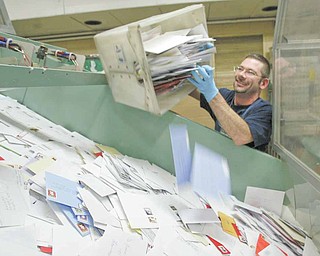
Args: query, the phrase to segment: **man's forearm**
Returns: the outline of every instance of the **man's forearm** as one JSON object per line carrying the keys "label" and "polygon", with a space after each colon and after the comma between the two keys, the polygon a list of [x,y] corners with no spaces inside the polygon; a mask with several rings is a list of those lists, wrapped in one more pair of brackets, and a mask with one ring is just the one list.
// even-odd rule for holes
{"label": "man's forearm", "polygon": [[248,125],[226,102],[219,92],[209,103],[209,104],[220,124],[223,129],[234,142],[237,145],[241,145],[249,143],[253,141],[253,138]]}

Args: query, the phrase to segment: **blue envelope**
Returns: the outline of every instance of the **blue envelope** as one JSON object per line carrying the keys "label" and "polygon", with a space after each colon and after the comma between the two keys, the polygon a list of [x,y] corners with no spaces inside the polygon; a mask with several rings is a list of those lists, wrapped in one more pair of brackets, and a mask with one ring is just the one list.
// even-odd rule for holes
{"label": "blue envelope", "polygon": [[59,204],[59,206],[62,211],[71,223],[75,229],[79,232],[81,236],[85,236],[90,234],[89,226],[82,222],[80,222],[77,220],[77,216],[74,215],[72,210],[71,207],[61,204]]}
{"label": "blue envelope", "polygon": [[81,208],[82,201],[79,199],[78,194],[78,188],[81,188],[80,184],[74,181],[68,179],[64,177],[48,172],[45,173],[46,185],[46,196],[47,200],[63,204],[68,206],[77,208]]}

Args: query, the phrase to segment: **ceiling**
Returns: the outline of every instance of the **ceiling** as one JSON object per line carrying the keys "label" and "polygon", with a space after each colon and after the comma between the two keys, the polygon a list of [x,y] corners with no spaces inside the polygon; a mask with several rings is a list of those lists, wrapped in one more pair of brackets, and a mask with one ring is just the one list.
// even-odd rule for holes
{"label": "ceiling", "polygon": [[[91,36],[99,32],[123,25],[152,16],[168,12],[185,7],[192,4],[201,3],[205,6],[205,10],[208,23],[222,23],[247,21],[251,21],[263,19],[275,19],[276,15],[276,10],[266,12],[261,10],[266,7],[279,5],[277,0],[216,0],[196,2],[194,1],[178,1],[171,0],[169,4],[162,4],[169,1],[152,1],[155,3],[163,3],[159,5],[149,3],[153,2],[149,0],[148,5],[143,5],[143,1],[135,0],[138,4],[135,6],[132,0],[129,7],[124,7],[131,1],[118,0],[109,0],[109,4],[113,1],[113,5],[117,1],[120,7],[114,6],[108,7],[106,3],[103,5],[97,1],[91,0],[90,5],[81,1],[61,0],[47,0],[47,7],[43,6],[46,1],[32,0],[18,1],[20,0],[4,0],[7,11],[17,35],[34,39],[54,39],[68,37]],[[100,21],[102,24],[94,25],[88,25],[84,23],[87,21]],[[94,8],[92,2],[97,2]],[[30,8],[30,3],[35,6]]]}

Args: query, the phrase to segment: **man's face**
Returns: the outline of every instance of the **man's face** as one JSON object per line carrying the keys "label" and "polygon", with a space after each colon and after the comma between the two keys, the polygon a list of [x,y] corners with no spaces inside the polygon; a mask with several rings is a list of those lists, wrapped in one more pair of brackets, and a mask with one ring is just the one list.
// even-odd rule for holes
{"label": "man's face", "polygon": [[263,69],[263,64],[259,61],[254,59],[248,58],[241,63],[239,67],[236,68],[235,75],[234,90],[238,93],[243,94],[254,95],[258,94],[259,95],[261,89],[260,87],[260,83],[261,85],[263,79],[261,70]]}

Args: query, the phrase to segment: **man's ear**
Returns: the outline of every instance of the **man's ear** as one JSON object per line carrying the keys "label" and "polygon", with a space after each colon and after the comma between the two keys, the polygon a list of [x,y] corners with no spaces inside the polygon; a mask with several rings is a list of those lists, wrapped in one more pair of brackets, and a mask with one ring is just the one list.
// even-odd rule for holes
{"label": "man's ear", "polygon": [[269,83],[269,78],[263,78],[261,81],[259,86],[261,90],[262,90],[268,87]]}

